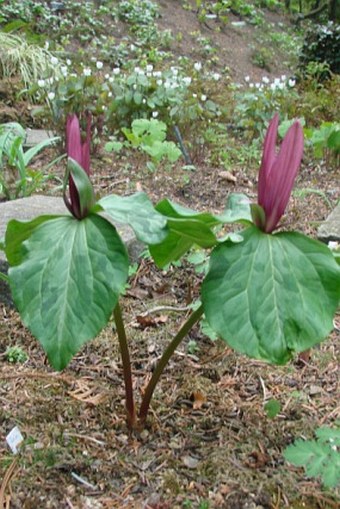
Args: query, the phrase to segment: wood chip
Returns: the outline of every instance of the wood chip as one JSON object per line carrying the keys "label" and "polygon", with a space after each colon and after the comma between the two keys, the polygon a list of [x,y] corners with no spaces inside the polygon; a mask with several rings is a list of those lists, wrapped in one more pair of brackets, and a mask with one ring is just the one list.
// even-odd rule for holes
{"label": "wood chip", "polygon": [[220,171],[218,174],[218,176],[224,180],[228,180],[227,181],[236,183],[237,179],[231,172],[227,171]]}

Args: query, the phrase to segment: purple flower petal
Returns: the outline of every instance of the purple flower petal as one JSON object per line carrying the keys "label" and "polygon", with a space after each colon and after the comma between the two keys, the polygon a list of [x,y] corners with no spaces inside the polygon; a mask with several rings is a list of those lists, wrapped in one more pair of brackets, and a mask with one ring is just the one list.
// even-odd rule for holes
{"label": "purple flower petal", "polygon": [[[83,144],[81,140],[81,134],[79,120],[76,114],[72,114],[67,116],[66,131],[66,149],[68,157],[74,159],[89,175],[90,171],[90,151],[91,129],[91,116],[88,114],[87,121],[86,138]],[[69,178],[69,200],[64,195],[64,200],[68,208],[76,218],[81,219],[82,215],[81,210],[79,194],[71,175]]]}
{"label": "purple flower petal", "polygon": [[269,126],[265,140],[261,167],[260,169],[258,189],[258,204],[264,209],[265,215],[265,223],[262,227],[264,232],[271,233],[276,227],[287,206],[303,154],[303,132],[300,123],[297,121],[292,125],[285,136],[278,154],[275,151],[275,143],[277,135],[278,121],[278,116],[275,115]]}
{"label": "purple flower petal", "polygon": [[258,202],[260,205],[265,201],[266,191],[266,183],[268,179],[272,165],[275,159],[276,155],[276,147],[277,133],[279,121],[279,117],[276,113],[269,125],[265,138],[262,159],[259,175],[258,184]]}

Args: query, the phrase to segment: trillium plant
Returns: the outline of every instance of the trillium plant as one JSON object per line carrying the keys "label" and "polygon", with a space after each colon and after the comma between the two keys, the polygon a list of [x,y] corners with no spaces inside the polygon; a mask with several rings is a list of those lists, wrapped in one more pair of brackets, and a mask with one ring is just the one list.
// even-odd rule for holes
{"label": "trillium plant", "polygon": [[[164,199],[154,207],[145,193],[124,197],[110,195],[96,201],[90,178],[90,118],[87,119],[86,139],[82,141],[79,120],[74,114],[68,118],[66,131],[68,163],[64,187],[65,203],[71,214],[41,216],[29,222],[10,221],[6,231],[5,248],[9,265],[9,280],[14,300],[24,323],[39,340],[54,368],[62,371],[85,343],[95,337],[108,322],[113,313],[122,359],[126,397],[127,426],[131,429],[140,429],[145,423],[153,393],[161,375],[171,356],[185,336],[204,314],[212,329],[235,350],[251,357],[277,364],[284,364],[297,354],[322,341],[333,328],[333,318],[340,298],[340,269],[328,247],[299,233],[279,231],[279,221],[286,208],[303,153],[303,138],[301,125],[296,121],[289,129],[277,154],[276,147],[278,116],[274,117],[269,126],[265,140],[258,184],[258,204],[251,204],[244,194],[231,194],[221,215],[197,212]],[[126,248],[115,226],[116,222],[130,224],[138,239],[147,245],[156,264],[161,267],[180,258],[194,246],[211,251],[210,266],[201,288],[201,304],[194,310],[164,351],[143,394],[139,412],[135,406],[128,344],[119,302],[128,277],[129,261]],[[223,224],[238,223],[237,232],[221,236]]]}

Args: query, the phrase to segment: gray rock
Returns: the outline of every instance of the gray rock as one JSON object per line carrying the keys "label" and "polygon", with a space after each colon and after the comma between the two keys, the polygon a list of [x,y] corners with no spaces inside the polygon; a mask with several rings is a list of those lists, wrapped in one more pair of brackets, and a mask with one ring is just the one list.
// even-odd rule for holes
{"label": "gray rock", "polygon": [[335,241],[340,242],[340,203],[339,203],[328,217],[325,222],[323,222],[319,228],[317,233],[318,239],[322,241],[327,243],[330,241]]}
{"label": "gray rock", "polygon": [[34,146],[41,142],[49,139],[54,137],[54,135],[51,131],[47,131],[42,129],[32,129],[28,128],[26,131],[26,138],[24,144],[25,147],[29,148]]}

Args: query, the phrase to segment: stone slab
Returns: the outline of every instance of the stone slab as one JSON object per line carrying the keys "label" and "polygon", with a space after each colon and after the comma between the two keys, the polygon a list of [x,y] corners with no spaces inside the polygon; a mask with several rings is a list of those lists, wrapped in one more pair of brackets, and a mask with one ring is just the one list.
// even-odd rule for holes
{"label": "stone slab", "polygon": [[32,129],[28,128],[26,131],[26,138],[24,144],[25,147],[30,148],[36,145],[41,142],[49,139],[54,137],[54,135],[51,131],[47,131],[42,129]]}
{"label": "stone slab", "polygon": [[340,242],[340,203],[339,203],[332,212],[324,222],[320,226],[317,233],[318,239],[326,243],[331,241],[335,241]]}
{"label": "stone slab", "polygon": [[[69,213],[61,197],[54,197],[42,195],[34,195],[29,197],[0,203],[0,239],[4,237],[8,222],[12,219],[23,221],[29,221],[40,215],[55,214],[67,214]],[[143,244],[137,240],[132,230],[128,226],[112,222],[126,245],[132,262],[136,261],[144,248]],[[0,251],[0,260],[5,260],[5,255],[3,251]]]}

